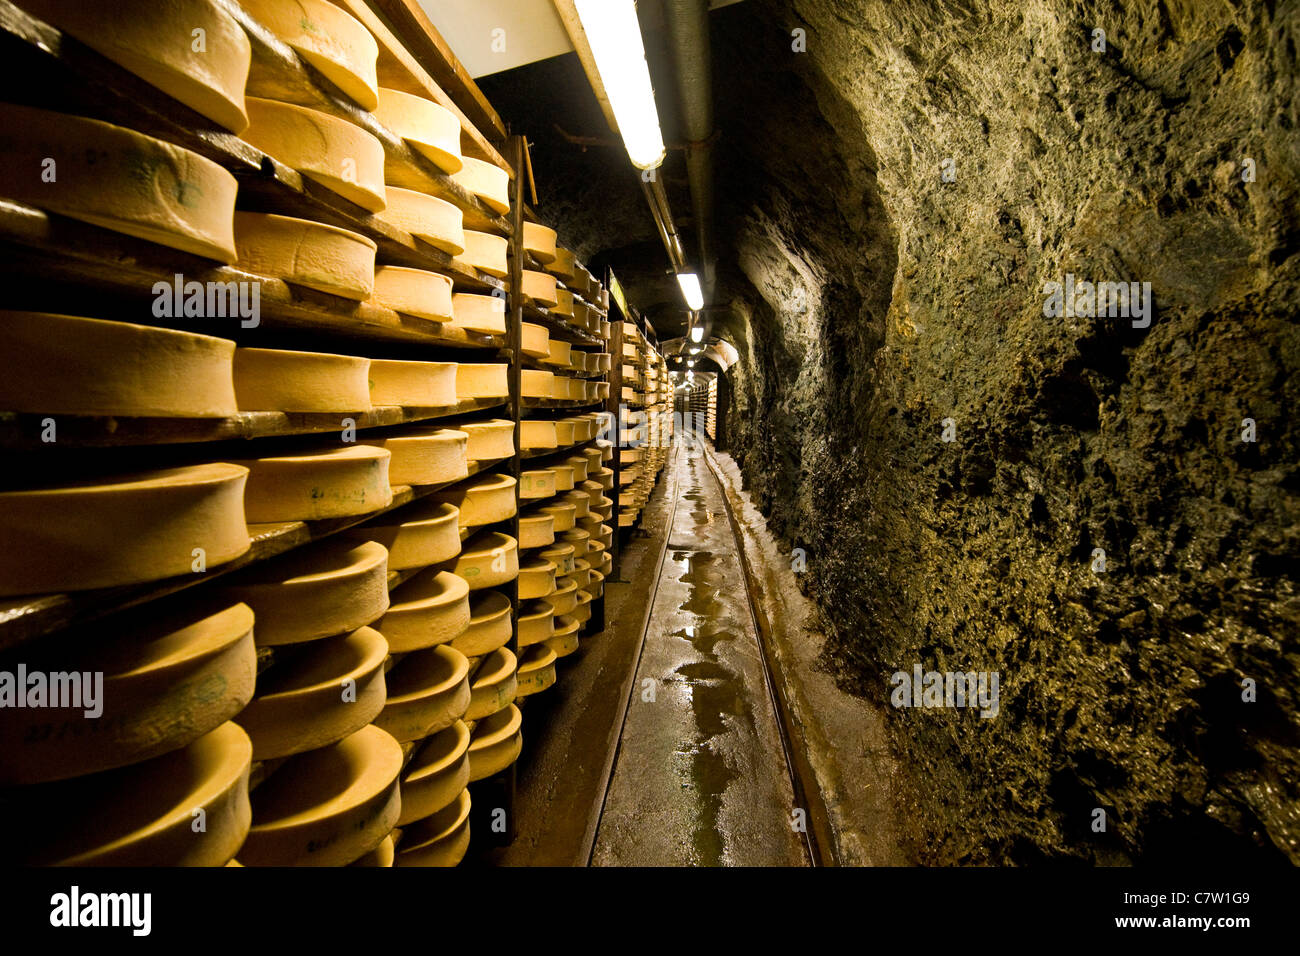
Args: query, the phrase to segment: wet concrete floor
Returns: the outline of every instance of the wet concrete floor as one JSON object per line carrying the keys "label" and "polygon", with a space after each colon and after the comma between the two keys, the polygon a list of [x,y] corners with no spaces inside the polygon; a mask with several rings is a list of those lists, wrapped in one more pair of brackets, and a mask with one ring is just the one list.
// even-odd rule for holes
{"label": "wet concrete floor", "polygon": [[698,451],[680,450],[669,463],[679,495],[629,707],[591,858],[592,865],[652,865],[749,866],[808,864],[801,835],[795,830],[794,797],[762,665],[735,540],[724,509],[721,489]]}

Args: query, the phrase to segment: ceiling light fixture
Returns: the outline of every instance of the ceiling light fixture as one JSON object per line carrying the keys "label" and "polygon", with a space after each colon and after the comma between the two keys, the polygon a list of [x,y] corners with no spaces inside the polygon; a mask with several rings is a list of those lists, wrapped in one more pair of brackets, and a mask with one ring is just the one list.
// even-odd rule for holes
{"label": "ceiling light fixture", "polygon": [[694,325],[690,330],[689,336],[691,341],[697,343],[702,341],[704,330],[701,325]]}
{"label": "ceiling light fixture", "polygon": [[599,76],[632,163],[639,169],[650,169],[660,165],[666,155],[634,0],[574,0],[574,7],[587,37]]}
{"label": "ceiling light fixture", "polygon": [[704,303],[701,288],[696,273],[677,273],[677,278],[687,305],[692,311],[698,311],[704,307]]}

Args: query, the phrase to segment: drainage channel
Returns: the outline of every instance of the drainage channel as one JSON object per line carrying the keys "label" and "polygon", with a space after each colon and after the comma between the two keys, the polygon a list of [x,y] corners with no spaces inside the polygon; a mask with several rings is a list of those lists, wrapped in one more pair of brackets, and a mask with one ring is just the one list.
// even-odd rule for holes
{"label": "drainage channel", "polygon": [[682,447],[670,465],[676,496],[664,552],[661,557],[611,776],[607,784],[590,861],[592,865],[802,866],[819,860],[807,824],[797,773],[793,772],[781,708],[768,673],[752,592],[726,495],[701,445],[694,451]]}

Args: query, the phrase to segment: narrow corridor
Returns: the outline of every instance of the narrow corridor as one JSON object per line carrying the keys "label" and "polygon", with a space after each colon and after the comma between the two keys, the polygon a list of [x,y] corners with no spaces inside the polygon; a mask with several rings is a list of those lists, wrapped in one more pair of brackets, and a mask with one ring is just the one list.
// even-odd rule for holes
{"label": "narrow corridor", "polygon": [[676,483],[677,503],[619,749],[591,860],[596,865],[667,865],[744,866],[807,865],[808,858],[795,822],[792,788],[751,614],[736,540],[726,516],[721,490],[697,444],[678,447],[667,468],[670,485]]}

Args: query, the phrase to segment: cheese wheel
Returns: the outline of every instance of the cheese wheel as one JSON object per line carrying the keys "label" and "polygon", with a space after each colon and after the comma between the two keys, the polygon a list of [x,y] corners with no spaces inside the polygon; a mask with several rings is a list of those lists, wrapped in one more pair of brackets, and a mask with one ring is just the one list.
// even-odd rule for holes
{"label": "cheese wheel", "polygon": [[576,584],[571,578],[557,578],[556,590],[542,599],[551,604],[557,615],[567,614],[571,612],[576,604],[577,590]]}
{"label": "cheese wheel", "polygon": [[518,592],[520,600],[530,600],[542,598],[551,593],[555,587],[556,564],[538,557],[520,565],[518,573]]}
{"label": "cheese wheel", "polygon": [[437,491],[433,496],[434,500],[450,503],[459,509],[460,527],[465,528],[492,524],[502,521],[516,514],[515,490],[516,480],[509,475],[491,474],[478,477],[451,488]]}
{"label": "cheese wheel", "polygon": [[550,353],[550,342],[548,330],[543,326],[538,324],[525,322],[522,326],[522,338],[521,349],[524,354],[535,358],[546,359]]}
{"label": "cheese wheel", "polygon": [[233,366],[234,388],[240,411],[275,411],[305,413],[358,413],[372,409],[369,382],[370,359],[335,354],[256,348],[237,348],[234,355]]}
{"label": "cheese wheel", "polygon": [[471,602],[471,617],[468,629],[450,643],[452,647],[469,657],[480,657],[508,644],[513,635],[510,600],[502,593],[488,590],[475,594]]}
{"label": "cheese wheel", "polygon": [[363,24],[340,8],[324,0],[240,0],[241,4],[253,18],[267,28],[365,110],[372,111],[379,105],[377,75],[378,43]]}
{"label": "cheese wheel", "polygon": [[546,645],[555,649],[555,645],[551,641],[562,644],[568,644],[572,641],[572,646],[576,649],[580,621],[568,615],[557,615],[555,619],[555,635]]}
{"label": "cheese wheel", "polygon": [[568,378],[554,373],[549,385],[549,393],[547,397],[553,400],[566,401],[570,398],[570,387]]}
{"label": "cheese wheel", "polygon": [[554,338],[548,342],[548,356],[543,360],[545,364],[566,368],[570,366],[570,354],[571,344]]}
{"label": "cheese wheel", "polygon": [[471,590],[477,590],[497,587],[515,579],[519,571],[518,548],[516,538],[496,532],[482,532],[465,543],[455,565],[455,573],[467,581]]}
{"label": "cheese wheel", "polygon": [[524,549],[543,547],[554,543],[555,537],[554,525],[555,521],[554,516],[546,513],[532,513],[520,517],[519,524],[520,535],[519,539],[520,547]]}
{"label": "cheese wheel", "polygon": [[[573,570],[575,558],[574,547],[566,542],[559,542],[550,548],[540,552],[540,558],[555,565],[557,575],[567,575]],[[553,590],[546,593],[554,593]]]}
{"label": "cheese wheel", "polygon": [[392,484],[417,485],[440,484],[465,478],[468,474],[468,465],[465,453],[468,437],[464,432],[446,428],[423,428],[402,433],[389,438],[368,440],[366,444],[384,448],[390,452],[389,479]]}
{"label": "cheese wheel", "polygon": [[463,167],[463,158],[460,150],[461,128],[459,119],[453,112],[426,98],[400,91],[381,87],[378,91],[378,104],[374,111],[376,119],[391,131],[405,140],[416,150],[427,157],[446,173],[456,173]]}
{"label": "cheese wheel", "polygon": [[416,822],[403,831],[402,851],[396,855],[395,865],[399,867],[454,867],[462,861],[468,849],[470,841],[470,816],[471,798],[468,789],[463,789],[446,808]]}
{"label": "cheese wheel", "polygon": [[425,270],[394,266],[383,266],[375,271],[373,299],[376,303],[392,310],[443,323],[453,322],[454,312],[451,279],[443,275]]}
{"label": "cheese wheel", "polygon": [[509,767],[518,757],[522,749],[522,714],[512,702],[508,707],[484,719],[474,730],[469,749],[471,782],[487,778]]}
{"label": "cheese wheel", "polygon": [[560,496],[560,500],[564,503],[574,506],[575,510],[574,513],[575,519],[586,516],[589,512],[591,501],[590,495],[585,491],[576,490]]}
{"label": "cheese wheel", "polygon": [[470,699],[469,679],[470,667],[468,658],[447,644],[405,655],[386,675],[387,699],[382,711],[374,720],[375,725],[391,734],[400,743],[421,739],[450,727],[462,717]]}
{"label": "cheese wheel", "polygon": [[387,639],[394,654],[420,650],[449,642],[464,633],[470,622],[469,586],[462,576],[430,567],[392,591],[392,604],[377,626]]}
{"label": "cheese wheel", "polygon": [[589,383],[593,390],[592,398],[599,399],[605,399],[609,398],[610,382],[592,382]]}
{"label": "cheese wheel", "polygon": [[388,551],[388,568],[393,571],[420,568],[450,560],[459,553],[461,544],[459,533],[459,510],[451,504],[425,499],[389,513],[379,519],[344,531],[342,536],[351,540],[368,540],[383,545]]}
{"label": "cheese wheel", "polygon": [[[591,604],[593,597],[589,591],[580,588],[577,593],[577,601],[576,605],[569,615],[578,625],[584,624],[592,617]],[[573,650],[577,649],[577,636],[576,629],[573,635]],[[557,646],[552,644],[553,649],[559,650]]]}
{"label": "cheese wheel", "polygon": [[543,307],[549,307],[555,305],[557,301],[556,294],[557,290],[555,277],[546,273],[529,270],[523,270],[523,292],[527,297]]}
{"label": "cheese wheel", "polygon": [[548,504],[539,508],[538,510],[552,515],[555,522],[555,529],[556,533],[574,528],[576,508],[573,503],[567,501],[563,503]]}
{"label": "cheese wheel", "polygon": [[0,311],[0,410],[44,414],[217,418],[232,416],[237,412],[232,376],[233,342],[224,339],[127,323],[36,312]]}
{"label": "cheese wheel", "polygon": [[571,466],[574,470],[574,476],[575,484],[587,480],[588,471],[590,466],[589,461],[584,455],[572,455],[564,460],[565,464]]}
{"label": "cheese wheel", "polygon": [[589,473],[600,468],[602,460],[607,460],[606,453],[612,451],[612,443],[606,442],[596,448],[590,448],[582,450],[582,454],[588,461]]}
{"label": "cheese wheel", "polygon": [[468,784],[470,730],[464,721],[458,719],[449,727],[431,736],[417,747],[401,778],[401,814],[397,826],[405,826],[439,811],[454,803]]}
{"label": "cheese wheel", "polygon": [[384,150],[379,140],[363,129],[347,121],[307,107],[249,96],[247,106],[250,124],[241,137],[258,149],[372,213],[384,210],[388,201],[384,181]]}
{"label": "cheese wheel", "polygon": [[[580,591],[588,586],[591,579],[591,568],[588,562],[582,558],[575,558],[574,569],[568,576],[575,584]],[[584,538],[584,544],[583,551],[586,552],[585,542]],[[584,529],[583,531],[584,536],[588,534]]]}
{"label": "cheese wheel", "polygon": [[[16,790],[7,795],[6,813],[0,820],[0,835],[9,858],[26,866],[222,866],[234,857],[250,828],[248,781],[252,750],[248,736],[236,725],[227,721],[183,748],[137,764],[35,788]],[[196,832],[192,826],[200,809],[207,828]]]}
{"label": "cheese wheel", "polygon": [[506,171],[492,163],[471,157],[463,157],[463,168],[452,174],[451,178],[472,194],[478,197],[498,214],[504,215],[509,212],[509,176]]}
{"label": "cheese wheel", "polygon": [[486,421],[460,424],[457,428],[468,435],[467,456],[471,461],[491,461],[512,456],[515,452],[514,435],[514,423],[503,420],[490,420]]}
{"label": "cheese wheel", "polygon": [[521,447],[525,450],[551,449],[557,447],[557,435],[555,423],[551,421],[538,419],[523,419],[520,424],[520,439]]}
{"label": "cheese wheel", "polygon": [[359,444],[319,453],[249,459],[238,462],[249,469],[245,495],[245,513],[249,522],[308,521],[365,514],[392,505],[392,492],[388,476],[389,451]]}
{"label": "cheese wheel", "polygon": [[245,602],[253,609],[256,619],[255,636],[258,646],[293,644],[351,632],[380,618],[388,607],[387,572],[387,551],[380,545],[372,542],[328,541],[274,559],[242,573],[235,583],[226,586],[222,592],[231,599]]}
{"label": "cheese wheel", "polygon": [[484,334],[504,334],[506,330],[505,325],[505,311],[506,299],[505,295],[484,295],[465,293],[457,293],[452,296],[453,325],[458,328]]}
{"label": "cheese wheel", "polygon": [[567,282],[574,278],[576,265],[573,251],[557,246],[555,258],[549,263],[545,264],[545,269],[552,274]]}
{"label": "cheese wheel", "polygon": [[398,778],[403,760],[402,748],[390,735],[371,724],[337,743],[294,756],[258,787],[252,796],[253,824],[238,857],[245,866],[338,866],[356,859],[381,843],[395,825],[400,813]]}
{"label": "cheese wheel", "polygon": [[386,192],[387,205],[378,216],[382,221],[428,242],[437,248],[453,256],[458,256],[465,252],[465,236],[462,211],[451,203],[415,190],[389,186]]}
{"label": "cheese wheel", "polygon": [[[118,0],[110,5],[73,0],[26,0],[20,5],[35,16],[65,32],[225,129],[238,134],[248,125],[243,102],[251,60],[251,44],[239,23],[212,0],[173,0],[162,5],[155,0]],[[193,38],[196,30],[202,30],[203,44],[197,50]]]}
{"label": "cheese wheel", "polygon": [[591,505],[597,505],[602,495],[602,486],[590,479],[581,483],[578,489],[575,489],[575,493],[585,492],[588,496],[589,501]]}
{"label": "cheese wheel", "polygon": [[537,469],[522,472],[519,482],[519,499],[538,499],[551,497],[556,494],[555,473],[548,469]]}
{"label": "cheese wheel", "polygon": [[526,250],[540,263],[544,265],[554,261],[556,254],[556,244],[557,234],[555,230],[540,224],[529,222],[525,222],[523,226],[523,243]]}
{"label": "cheese wheel", "polygon": [[456,385],[459,400],[464,401],[474,399],[509,398],[508,368],[506,364],[486,364],[458,363]]}
{"label": "cheese wheel", "polygon": [[555,302],[549,311],[553,314],[574,318],[574,298],[572,293],[564,289],[556,288],[554,294]]}
{"label": "cheese wheel", "polygon": [[555,684],[557,675],[555,665],[558,655],[547,643],[533,645],[521,652],[517,674],[517,683],[516,698],[522,698],[546,690]]}
{"label": "cheese wheel", "polygon": [[[236,260],[232,221],[237,184],[231,173],[204,157],[164,141],[100,121],[11,104],[0,104],[0,127],[6,131],[0,139],[0,195],[85,222],[228,264]],[[56,178],[47,182],[43,173],[52,170]]]}
{"label": "cheese wheel", "polygon": [[[383,635],[368,626],[349,633],[304,644],[299,654],[288,656],[258,676],[257,696],[235,719],[253,741],[253,760],[275,759],[334,744],[371,723],[385,706],[386,688],[384,665],[389,649]],[[342,700],[345,689],[353,692],[347,701]]]}
{"label": "cheese wheel", "polygon": [[574,427],[574,423],[572,419],[561,419],[554,422],[557,442],[557,447],[566,447],[575,443]]}
{"label": "cheese wheel", "polygon": [[508,244],[506,238],[487,233],[464,229],[465,252],[455,260],[462,265],[477,269],[498,278],[505,278],[508,274]]}
{"label": "cheese wheel", "polygon": [[554,475],[554,484],[556,491],[565,491],[572,490],[574,486],[574,472],[572,467],[567,465],[554,465],[549,469]]}
{"label": "cheese wheel", "polygon": [[243,501],[248,469],[231,464],[216,463],[160,470],[29,490],[0,491],[0,596],[83,590],[139,583],[194,573],[199,549],[209,569],[237,558],[250,548]]}
{"label": "cheese wheel", "polygon": [[[147,615],[133,613],[88,627],[76,635],[63,635],[56,650],[35,645],[22,659],[27,674],[66,672],[101,675],[72,698],[78,706],[53,706],[65,702],[52,697],[33,709],[6,707],[0,711],[0,787],[64,779],[136,763],[190,744],[239,712],[252,697],[256,666],[252,610],[245,604],[234,604],[212,614],[188,608],[160,617],[156,604]],[[20,676],[15,685],[22,700],[30,701],[27,682]]]}
{"label": "cheese wheel", "polygon": [[536,600],[521,607],[518,626],[518,643],[521,648],[548,640],[554,633],[554,608],[544,601]]}
{"label": "cheese wheel", "polygon": [[548,371],[529,369],[521,369],[521,389],[523,397],[544,399],[551,398],[553,387],[554,373]]}
{"label": "cheese wheel", "polygon": [[603,592],[603,584],[605,577],[603,573],[593,567],[592,570],[592,579],[588,589],[593,598],[598,598],[602,596]]}
{"label": "cheese wheel", "polygon": [[418,407],[447,407],[457,405],[456,378],[457,362],[426,362],[371,359],[369,369],[371,402],[376,405],[392,405]]}
{"label": "cheese wheel", "polygon": [[350,231],[314,221],[264,213],[235,211],[233,223],[238,269],[258,275],[273,278],[362,302],[371,296],[374,290],[376,245],[371,239]]}
{"label": "cheese wheel", "polygon": [[517,659],[507,647],[501,647],[484,658],[474,676],[471,686],[471,698],[464,719],[468,721],[477,721],[506,708],[515,700]]}
{"label": "cheese wheel", "polygon": [[388,868],[393,866],[396,852],[393,837],[391,833],[374,849],[348,864],[349,867],[365,867]]}

